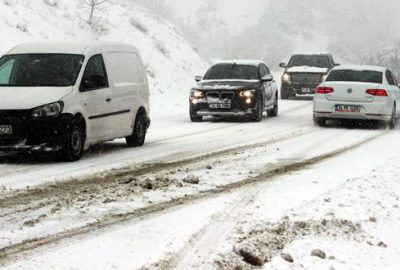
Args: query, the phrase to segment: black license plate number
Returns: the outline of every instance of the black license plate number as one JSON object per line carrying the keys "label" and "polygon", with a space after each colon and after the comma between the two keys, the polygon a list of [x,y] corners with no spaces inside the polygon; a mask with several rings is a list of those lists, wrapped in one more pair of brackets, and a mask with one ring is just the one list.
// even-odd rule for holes
{"label": "black license plate number", "polygon": [[13,129],[11,125],[0,125],[0,135],[12,135],[13,133]]}
{"label": "black license plate number", "polygon": [[356,113],[360,113],[361,111],[361,106],[357,105],[336,105],[336,112],[343,112]]}
{"label": "black license plate number", "polygon": [[229,103],[211,103],[213,104],[209,104],[209,108],[214,109],[229,109],[231,108],[231,104]]}

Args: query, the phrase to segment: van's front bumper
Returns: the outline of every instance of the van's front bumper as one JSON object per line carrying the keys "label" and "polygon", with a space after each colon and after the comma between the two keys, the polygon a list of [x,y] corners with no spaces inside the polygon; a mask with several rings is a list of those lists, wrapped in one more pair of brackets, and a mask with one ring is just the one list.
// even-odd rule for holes
{"label": "van's front bumper", "polygon": [[48,117],[37,119],[31,118],[31,111],[25,110],[27,111],[0,111],[0,126],[12,126],[12,134],[0,134],[0,151],[55,151],[61,149],[64,143],[65,135],[70,127],[72,122],[73,116],[68,114],[62,114],[56,117]]}
{"label": "van's front bumper", "polygon": [[[323,98],[319,98],[318,94],[314,100],[313,111],[315,117],[319,118],[334,119],[344,119],[367,120],[390,121],[392,116],[392,107],[390,103],[386,100],[378,101],[369,103],[365,102],[355,102],[333,101],[329,101]],[[361,107],[360,112],[336,112],[336,105],[356,105]]]}

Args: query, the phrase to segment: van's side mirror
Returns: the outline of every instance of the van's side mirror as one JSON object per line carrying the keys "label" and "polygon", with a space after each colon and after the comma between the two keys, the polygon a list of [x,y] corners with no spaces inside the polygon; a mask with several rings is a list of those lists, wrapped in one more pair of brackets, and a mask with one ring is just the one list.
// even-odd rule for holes
{"label": "van's side mirror", "polygon": [[103,88],[107,87],[107,81],[105,77],[97,75],[91,75],[93,76],[89,76],[85,77],[82,83],[81,87],[81,91],[88,91]]}
{"label": "van's side mirror", "polygon": [[195,81],[198,82],[202,81],[203,77],[199,75],[198,75],[196,76],[195,77]]}
{"label": "van's side mirror", "polygon": [[279,67],[284,68],[288,67],[287,66],[287,64],[285,63],[281,63],[280,62]]}
{"label": "van's side mirror", "polygon": [[265,75],[261,80],[261,81],[266,82],[272,82],[274,80],[273,75],[269,74]]}

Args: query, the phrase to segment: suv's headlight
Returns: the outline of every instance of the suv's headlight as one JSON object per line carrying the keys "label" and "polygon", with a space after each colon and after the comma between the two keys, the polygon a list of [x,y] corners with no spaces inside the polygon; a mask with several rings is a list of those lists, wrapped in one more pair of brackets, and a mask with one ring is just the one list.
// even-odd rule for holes
{"label": "suv's headlight", "polygon": [[256,90],[252,89],[253,90],[245,90],[240,92],[239,95],[244,98],[252,98],[255,94]]}
{"label": "suv's headlight", "polygon": [[47,117],[57,116],[61,114],[63,110],[64,105],[63,102],[56,102],[54,103],[53,103],[41,106],[34,109],[32,113],[32,117],[36,118]]}
{"label": "suv's headlight", "polygon": [[192,90],[192,96],[196,98],[203,98],[204,96],[204,92],[199,90]]}
{"label": "suv's headlight", "polygon": [[284,73],[282,76],[282,81],[287,83],[291,81],[291,77],[290,74]]}

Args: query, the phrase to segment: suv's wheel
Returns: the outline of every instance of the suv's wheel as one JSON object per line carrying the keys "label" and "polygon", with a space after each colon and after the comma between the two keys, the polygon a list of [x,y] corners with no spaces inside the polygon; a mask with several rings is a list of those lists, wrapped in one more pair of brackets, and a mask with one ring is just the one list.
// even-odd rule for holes
{"label": "suv's wheel", "polygon": [[285,100],[289,99],[289,94],[287,90],[283,85],[281,88],[280,94],[281,92],[281,99]]}
{"label": "suv's wheel", "polygon": [[190,106],[190,120],[193,122],[201,122],[203,119],[203,117],[196,114],[198,113],[194,112],[194,111]]}
{"label": "suv's wheel", "polygon": [[274,105],[272,109],[268,110],[267,111],[267,115],[270,117],[277,117],[278,113],[278,97],[276,97]]}
{"label": "suv's wheel", "polygon": [[84,151],[85,138],[84,133],[84,125],[81,120],[75,119],[72,124],[70,128],[65,135],[64,140],[64,144],[61,153],[61,157],[63,160],[71,162],[79,160],[82,156]]}
{"label": "suv's wheel", "polygon": [[193,122],[202,122],[203,118],[202,116],[199,116],[195,113],[190,113],[190,120]]}
{"label": "suv's wheel", "polygon": [[261,99],[259,99],[251,117],[251,120],[254,122],[260,122],[262,120],[263,116],[264,108],[263,103]]}
{"label": "suv's wheel", "polygon": [[315,125],[316,125],[320,127],[324,127],[326,124],[326,119],[318,117],[314,117],[313,120]]}
{"label": "suv's wheel", "polygon": [[129,136],[125,138],[127,143],[128,147],[136,147],[143,146],[145,141],[147,129],[146,118],[146,113],[139,111],[136,117],[132,135]]}
{"label": "suv's wheel", "polygon": [[388,125],[390,129],[394,129],[396,125],[396,106],[395,104],[393,109],[391,118],[388,124]]}

